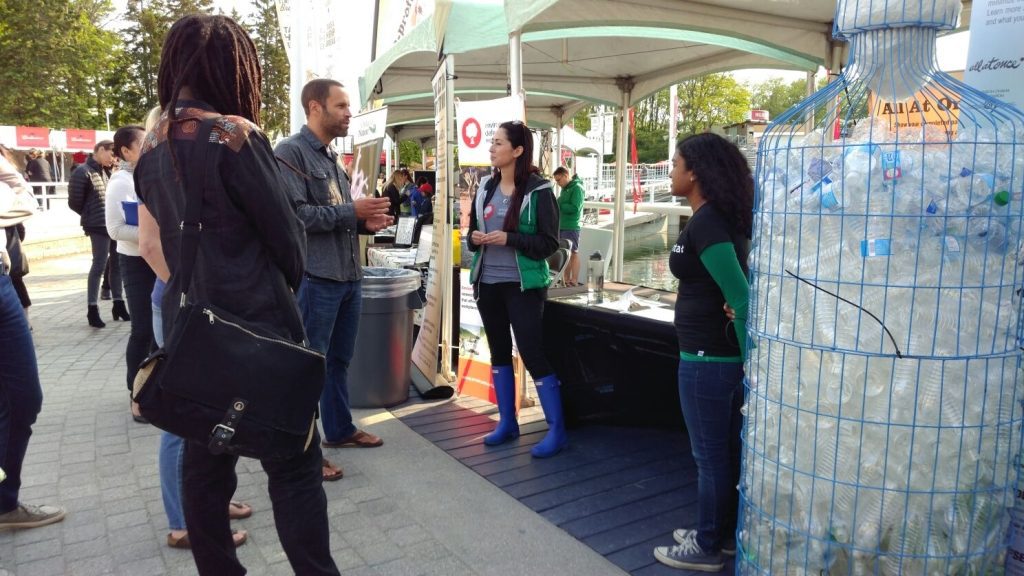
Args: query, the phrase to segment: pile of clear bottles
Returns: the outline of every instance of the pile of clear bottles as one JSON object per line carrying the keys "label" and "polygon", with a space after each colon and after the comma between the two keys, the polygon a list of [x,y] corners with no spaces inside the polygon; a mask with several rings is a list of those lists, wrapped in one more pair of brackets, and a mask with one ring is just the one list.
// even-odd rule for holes
{"label": "pile of clear bottles", "polygon": [[748,325],[753,344],[746,370],[748,382],[738,568],[741,573],[806,574],[979,574],[1002,568],[1020,444],[1021,404],[1021,235],[1024,200],[1024,114],[939,72],[933,55],[937,32],[955,27],[959,1],[841,1],[837,8],[836,35],[850,40],[850,61],[836,81],[778,119],[762,137],[756,174],[757,200],[751,266],[752,293]]}

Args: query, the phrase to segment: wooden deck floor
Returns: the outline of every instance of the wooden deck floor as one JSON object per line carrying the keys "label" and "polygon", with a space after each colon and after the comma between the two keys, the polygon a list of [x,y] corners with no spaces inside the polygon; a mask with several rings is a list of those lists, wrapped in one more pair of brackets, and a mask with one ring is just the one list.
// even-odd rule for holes
{"label": "wooden deck floor", "polygon": [[[557,456],[546,460],[533,459],[528,450],[543,438],[547,428],[539,406],[520,410],[521,437],[516,441],[497,447],[483,446],[482,437],[492,429],[497,418],[495,406],[472,398],[460,398],[439,402],[422,402],[413,394],[411,401],[391,411],[415,431],[512,496],[631,574],[645,576],[703,574],[672,569],[657,562],[652,555],[654,546],[674,544],[671,533],[674,528],[696,524],[696,470],[685,433],[669,431],[588,424],[570,431],[570,447]],[[733,572],[733,561],[728,561],[724,573]]]}

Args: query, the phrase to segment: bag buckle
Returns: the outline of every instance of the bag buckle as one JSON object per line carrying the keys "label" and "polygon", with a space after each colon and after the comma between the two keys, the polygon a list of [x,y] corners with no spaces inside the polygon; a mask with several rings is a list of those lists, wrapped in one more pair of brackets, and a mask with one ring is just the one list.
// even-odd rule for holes
{"label": "bag buckle", "polygon": [[235,429],[224,424],[217,424],[213,429],[211,433],[211,439],[208,447],[211,453],[216,454],[221,454],[226,451],[231,440],[235,433]]}
{"label": "bag buckle", "polygon": [[234,427],[241,418],[244,411],[247,406],[247,401],[235,397],[232,401],[221,423],[214,426],[211,432],[211,437],[208,448],[211,453],[217,455],[225,453],[228,449],[232,439],[236,432]]}

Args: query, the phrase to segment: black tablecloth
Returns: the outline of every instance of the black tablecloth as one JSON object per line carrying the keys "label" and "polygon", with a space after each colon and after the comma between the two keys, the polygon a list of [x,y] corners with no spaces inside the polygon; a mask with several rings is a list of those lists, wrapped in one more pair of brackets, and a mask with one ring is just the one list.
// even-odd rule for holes
{"label": "black tablecloth", "polygon": [[[544,313],[544,342],[548,358],[561,381],[564,410],[570,425],[585,421],[598,421],[627,425],[683,429],[677,389],[678,345],[673,323],[630,315],[588,305],[585,289],[550,290]],[[634,294],[641,298],[655,298],[673,308],[676,294],[647,288],[634,288]],[[605,284],[605,293],[609,299],[616,299],[632,285]]]}

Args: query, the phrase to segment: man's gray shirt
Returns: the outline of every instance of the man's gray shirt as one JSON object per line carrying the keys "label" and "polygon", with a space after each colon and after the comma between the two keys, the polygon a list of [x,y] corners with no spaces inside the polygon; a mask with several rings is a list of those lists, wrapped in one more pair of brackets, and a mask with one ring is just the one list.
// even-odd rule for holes
{"label": "man's gray shirt", "polygon": [[306,272],[311,276],[338,281],[357,281],[362,279],[358,234],[365,231],[362,222],[357,222],[351,196],[349,180],[337,153],[318,139],[305,124],[299,132],[281,141],[275,148],[282,174],[298,216],[304,225],[307,237],[307,253]]}

